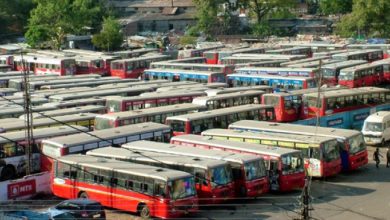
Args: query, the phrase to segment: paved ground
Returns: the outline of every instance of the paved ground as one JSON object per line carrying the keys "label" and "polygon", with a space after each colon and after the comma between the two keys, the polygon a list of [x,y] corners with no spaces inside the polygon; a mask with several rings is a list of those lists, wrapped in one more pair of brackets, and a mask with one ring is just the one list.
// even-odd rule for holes
{"label": "paved ground", "polygon": [[[312,219],[319,219],[334,220],[343,219],[363,220],[370,219],[374,220],[385,219],[390,219],[390,168],[385,168],[385,157],[379,169],[376,168],[372,160],[372,153],[374,148],[369,147],[369,156],[370,162],[366,167],[349,174],[341,174],[336,177],[325,180],[313,180],[311,189],[312,203],[313,210],[311,212]],[[221,207],[206,207],[202,208],[200,214],[186,219],[242,220],[247,219],[277,219],[284,220],[298,218],[299,206],[298,200],[300,192],[286,194],[269,194],[256,200],[246,201],[240,201],[233,204],[228,204]],[[107,218],[117,220],[140,219],[128,213],[114,210],[107,209]],[[41,206],[39,201],[35,201],[28,206],[41,210],[47,208],[47,205]],[[385,156],[386,150],[381,148],[382,155]]]}

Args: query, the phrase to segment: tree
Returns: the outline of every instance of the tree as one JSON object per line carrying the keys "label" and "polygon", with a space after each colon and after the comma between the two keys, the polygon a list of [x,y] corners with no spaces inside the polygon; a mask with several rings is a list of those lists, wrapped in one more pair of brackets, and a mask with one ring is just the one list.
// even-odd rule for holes
{"label": "tree", "polygon": [[320,12],[326,15],[335,14],[343,14],[350,13],[352,10],[352,6],[353,0],[321,0],[320,3]]}
{"label": "tree", "polygon": [[103,17],[106,12],[103,3],[105,1],[97,0],[63,0],[59,1],[55,0],[34,0],[37,6],[31,11],[31,16],[28,22],[28,29],[25,35],[29,44],[34,47],[43,42],[50,42],[53,49],[60,49],[67,34],[83,34],[87,33],[86,27],[99,27]]}
{"label": "tree", "polygon": [[249,1],[241,0],[244,1],[243,5],[250,9],[252,15],[256,20],[258,24],[262,23],[272,15],[278,11],[285,11],[286,9],[290,9],[294,7],[297,1],[293,0],[247,0]]}
{"label": "tree", "polygon": [[336,30],[338,34],[344,37],[350,37],[358,35],[364,35],[367,37],[390,37],[390,28],[388,25],[390,21],[390,15],[388,12],[390,9],[390,1],[386,0],[353,0],[353,8],[351,13],[346,15],[342,17],[341,22],[337,24]]}
{"label": "tree", "polygon": [[120,48],[122,43],[123,43],[123,35],[121,31],[121,27],[119,23],[112,17],[108,17],[104,19],[101,32],[98,34],[94,35],[92,39],[92,43],[97,47],[104,50],[111,51],[109,50],[114,50]]}

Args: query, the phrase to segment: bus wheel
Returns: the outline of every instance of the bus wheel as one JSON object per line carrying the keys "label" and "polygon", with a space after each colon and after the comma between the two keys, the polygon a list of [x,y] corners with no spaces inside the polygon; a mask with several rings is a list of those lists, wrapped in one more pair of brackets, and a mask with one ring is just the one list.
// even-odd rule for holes
{"label": "bus wheel", "polygon": [[83,192],[79,193],[79,194],[78,198],[87,199],[88,199],[88,194],[86,192]]}
{"label": "bus wheel", "polygon": [[140,204],[138,210],[139,210],[139,214],[142,219],[149,219],[150,217],[150,211],[147,205],[145,204]]}
{"label": "bus wheel", "polygon": [[0,178],[2,181],[12,179],[16,176],[15,169],[11,166],[8,166],[4,167],[1,173],[1,177]]}

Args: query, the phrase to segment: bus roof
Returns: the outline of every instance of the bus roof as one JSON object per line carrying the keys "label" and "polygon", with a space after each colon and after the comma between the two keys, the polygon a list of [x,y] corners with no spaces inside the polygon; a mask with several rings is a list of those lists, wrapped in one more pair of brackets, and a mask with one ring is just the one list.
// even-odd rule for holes
{"label": "bus roof", "polygon": [[[127,148],[103,147],[104,148],[99,148],[88,151],[87,155],[103,157],[109,157],[115,159],[137,161],[151,162],[157,163],[161,163],[175,165],[181,165],[205,169],[209,169],[220,166],[226,166],[226,161],[214,160],[207,158],[202,158],[184,155],[179,156],[172,154],[165,153],[161,152],[157,153],[152,151],[148,151],[147,149],[134,151]],[[132,145],[131,141],[128,145]]]}
{"label": "bus roof", "polygon": [[381,111],[377,112],[368,116],[365,120],[367,122],[383,122],[384,118],[389,117],[390,117],[390,111]]}
{"label": "bus roof", "polygon": [[318,68],[308,68],[290,67],[244,67],[236,69],[236,71],[266,71],[270,72],[287,71],[291,71],[308,72],[312,72],[318,70]]}
{"label": "bus roof", "polygon": [[[239,54],[234,54],[231,56],[236,57],[240,57],[236,59],[244,58],[248,58],[251,59],[255,58],[259,59],[261,58],[266,60],[279,59],[288,59],[286,60],[295,59],[300,59],[307,58],[307,56],[305,55],[294,55],[276,54],[257,54],[241,53],[237,53]],[[222,59],[227,59],[231,57],[226,57]]]}
{"label": "bus roof", "polygon": [[189,74],[206,75],[210,75],[218,73],[223,73],[221,72],[212,71],[194,70],[189,70],[171,69],[166,69],[156,68],[154,69],[147,69],[143,72],[146,73],[152,72],[150,73],[157,72],[171,73],[176,74]]}
{"label": "bus roof", "polygon": [[281,75],[263,74],[240,74],[236,73],[238,74],[232,74],[226,75],[230,78],[235,77],[252,78],[258,78],[275,79],[293,80],[303,81],[304,80],[315,80],[311,77],[297,76],[285,76]]}
{"label": "bus roof", "polygon": [[[250,161],[262,159],[262,158],[258,156],[239,153],[233,153],[225,151],[205,149],[196,148],[187,146],[181,145],[162,143],[150,141],[135,141],[122,145],[122,148],[130,149],[135,151],[142,150],[151,152],[168,154],[177,155],[182,155],[186,156],[206,158],[231,162],[238,163],[242,164]],[[199,137],[204,138],[204,137],[197,135],[195,136]]]}
{"label": "bus roof", "polygon": [[51,102],[43,104],[43,106],[48,106],[63,107],[74,106],[90,104],[101,104],[99,103],[105,104],[106,100],[104,96],[102,97],[94,97],[79,99],[69,100],[65,101]]}
{"label": "bus roof", "polygon": [[237,130],[223,129],[210,129],[202,132],[202,136],[224,136],[242,138],[248,138],[273,140],[288,141],[292,141],[302,143],[307,143],[315,147],[324,142],[332,141],[333,140],[337,140],[333,137],[324,137],[318,136],[302,135],[271,133],[273,134],[265,133],[261,133],[246,131]]}
{"label": "bus roof", "polygon": [[204,67],[215,68],[219,68],[234,67],[234,65],[224,64],[214,64],[190,63],[175,63],[163,61],[159,61],[161,62],[153,62],[151,65],[152,67],[156,65],[157,66],[159,66],[155,68],[159,68],[164,69],[166,68],[160,67],[166,65],[174,67],[174,66],[181,67]]}
{"label": "bus roof", "polygon": [[105,119],[112,120],[125,119],[143,117],[151,115],[155,115],[167,113],[196,110],[206,109],[206,107],[190,103],[186,103],[182,104],[170,105],[165,106],[157,107],[127,111],[110,113],[110,114],[97,115],[95,119]]}
{"label": "bus roof", "polygon": [[254,104],[247,104],[249,105],[244,105],[225,108],[221,109],[217,109],[208,111],[193,113],[183,115],[173,116],[167,117],[166,121],[171,120],[189,121],[196,120],[210,117],[214,117],[224,115],[231,113],[243,112],[248,111],[260,109],[270,108],[274,108],[270,105]]}
{"label": "bus roof", "polygon": [[111,62],[111,64],[115,63],[128,62],[133,62],[138,61],[152,59],[163,58],[167,58],[171,57],[167,55],[155,54],[154,55],[148,56],[138,57],[125,59],[115,60]]}
{"label": "bus roof", "polygon": [[261,95],[265,93],[264,91],[260,90],[250,90],[246,91],[242,91],[229,93],[225,94],[221,94],[212,96],[203,96],[194,98],[192,102],[193,104],[204,105],[204,106],[208,104],[209,101],[213,101],[227,99],[240,98],[238,97],[246,98],[249,96],[256,96],[260,98]]}
{"label": "bus roof", "polygon": [[349,67],[354,65],[358,65],[367,63],[367,61],[363,60],[348,60],[346,61],[338,62],[336,63],[326,64],[321,67],[323,69],[327,68],[328,69],[333,69]]}
{"label": "bus roof", "polygon": [[382,52],[382,50],[376,49],[368,49],[366,50],[361,50],[353,51],[342,53],[340,53],[332,55],[332,57],[336,57],[345,56],[355,55],[367,53],[374,52]]}
{"label": "bus roof", "polygon": [[225,88],[211,89],[204,91],[206,92],[208,96],[213,96],[223,94],[233,93],[236,92],[254,90],[262,90],[267,91],[271,90],[272,92],[273,88],[271,86],[265,85],[259,85],[255,86],[251,86],[235,87]]}
{"label": "bus roof", "polygon": [[[389,89],[374,87],[361,87],[359,88],[343,89],[337,90],[327,91],[320,94],[320,97],[323,98],[327,98],[338,97],[356,95],[363,94],[367,94],[379,92],[390,92],[390,90]],[[305,94],[304,97],[308,97],[317,98],[318,94],[316,93],[307,93],[309,94]]]}
{"label": "bus roof", "polygon": [[105,170],[114,171],[118,173],[123,173],[158,179],[165,181],[169,181],[181,178],[191,177],[192,175],[186,172],[157,167],[139,164],[114,160],[93,157],[91,156],[77,154],[75,155],[70,154],[56,159],[58,161],[70,164],[96,168]]}
{"label": "bus roof", "polygon": [[361,132],[356,130],[336,128],[324,127],[318,127],[314,128],[313,126],[294,124],[290,124],[270,122],[261,121],[245,120],[235,122],[229,125],[229,129],[241,128],[246,130],[246,129],[255,131],[257,128],[261,131],[266,131],[264,132],[270,131],[284,133],[296,134],[309,135],[314,135],[331,137],[338,138],[348,138],[357,135],[361,134]]}
{"label": "bus roof", "polygon": [[[203,91],[211,89],[217,89],[226,88],[227,86],[227,84],[225,83],[213,82],[211,83],[192,84],[188,85],[175,85],[163,87],[157,89],[156,92],[167,91],[169,91],[178,89],[182,89],[199,90],[197,91],[203,90]],[[188,81],[184,81],[182,82],[186,82]]]}
{"label": "bus roof", "polygon": [[[233,150],[244,151],[252,153],[256,153],[273,156],[279,157],[293,153],[300,153],[300,151],[294,149],[275,147],[271,147],[266,145],[244,142],[239,142],[224,140],[220,140],[214,139],[210,137],[195,135],[190,134],[188,135],[184,135],[176,136],[172,137],[171,141],[180,141],[194,143],[207,146],[210,145],[219,147],[226,148]],[[195,151],[199,151],[203,149],[195,148]],[[186,147],[190,149],[190,147]]]}
{"label": "bus roof", "polygon": [[296,46],[313,47],[319,47],[336,48],[344,48],[349,44],[338,44],[320,43],[311,43],[303,42],[305,43],[296,42],[293,42],[289,43],[284,43],[278,44],[283,47],[286,46],[291,46],[296,47]]}
{"label": "bus roof", "polygon": [[316,61],[324,59],[327,59],[331,56],[320,56],[318,57],[314,57],[302,59],[294,60],[295,61],[290,61],[282,63],[281,64],[282,67],[285,66],[298,64],[303,63]]}
{"label": "bus roof", "polygon": [[301,45],[297,47],[288,48],[284,48],[271,50],[266,51],[265,53],[271,53],[289,51],[296,50],[307,49],[311,49],[311,47],[309,46]]}
{"label": "bus roof", "polygon": [[343,72],[351,72],[358,71],[363,69],[376,67],[384,65],[380,63],[365,63],[363,64],[362,64],[346,68],[342,69]]}
{"label": "bus roof", "polygon": [[[60,116],[73,114],[84,113],[94,112],[101,111],[99,112],[104,111],[106,110],[106,106],[96,105],[84,105],[86,106],[81,106],[69,108],[52,110],[40,112],[36,112],[32,114],[32,118],[36,119],[39,118],[43,118],[49,116],[53,117],[54,116]],[[24,119],[26,115],[22,115],[20,119]]]}
{"label": "bus roof", "polygon": [[[318,93],[318,88],[311,88],[307,89],[293,90],[290,91],[274,93],[267,93],[262,96],[272,96],[276,97],[285,96],[291,96],[302,95],[310,93]],[[339,86],[336,86],[332,87],[328,87],[320,88],[320,93],[327,91],[339,90],[343,89],[347,89],[347,87]]]}
{"label": "bus roof", "polygon": [[126,102],[144,100],[165,98],[176,97],[196,96],[201,96],[206,95],[206,93],[202,91],[190,91],[192,90],[185,92],[177,92],[179,93],[173,92],[165,92],[167,91],[159,92],[153,92],[145,93],[141,95],[137,96],[130,96],[128,97],[116,96],[109,97],[105,100],[110,101],[124,101]]}
{"label": "bus roof", "polygon": [[[33,129],[33,133],[35,142],[39,139],[61,136],[79,133],[82,132],[86,132],[89,130],[86,128],[81,126],[73,125],[71,126],[73,127],[67,126],[63,126],[53,127],[43,128]],[[10,140],[15,141],[24,141],[26,137],[25,136],[25,131],[17,131],[15,132],[10,132],[1,134],[0,140],[0,144],[7,143],[11,142],[10,141]]]}
{"label": "bus roof", "polygon": [[83,133],[66,136],[49,139],[42,141],[45,143],[47,143],[57,147],[61,148],[93,142],[105,142],[104,139],[112,139],[116,137],[121,137],[125,135],[129,136],[130,135],[136,135],[146,133],[154,132],[163,130],[164,131],[170,132],[171,128],[169,126],[161,124],[150,122],[128,125],[109,129],[92,131],[87,133]]}

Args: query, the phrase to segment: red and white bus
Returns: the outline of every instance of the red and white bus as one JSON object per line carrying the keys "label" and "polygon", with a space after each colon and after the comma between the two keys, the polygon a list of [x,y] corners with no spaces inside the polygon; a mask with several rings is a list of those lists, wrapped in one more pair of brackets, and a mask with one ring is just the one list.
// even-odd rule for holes
{"label": "red and white bus", "polygon": [[147,122],[153,122],[160,123],[164,124],[167,117],[191,113],[206,110],[206,107],[189,103],[183,103],[185,104],[169,105],[165,106],[134,110],[130,111],[117,112],[106,114],[96,116],[94,130],[100,130],[122,126],[132,124]]}
{"label": "red and white bus", "polygon": [[[200,204],[217,204],[233,200],[235,195],[234,188],[234,182],[232,176],[232,172],[231,168],[227,162],[222,160],[214,160],[212,159],[181,155],[180,157],[171,154],[151,152],[146,149],[143,149],[134,151],[129,148],[123,148],[105,147],[88,151],[87,155],[106,158],[147,165],[177,170],[187,172],[191,174],[195,177],[195,185]],[[152,145],[156,142],[146,142],[146,147],[149,143]],[[125,145],[130,147],[134,143],[129,143]],[[164,146],[170,144],[156,143]],[[136,141],[133,145],[139,146]]]}
{"label": "red and white bus", "polygon": [[390,44],[351,44],[346,46],[348,47],[346,48],[351,49],[382,49],[384,53],[384,58],[389,58],[389,56]]}
{"label": "red and white bus", "polygon": [[[158,143],[147,141],[138,141],[123,145],[121,147],[135,151],[144,151],[151,152],[163,155],[170,155],[178,157],[191,157],[205,159],[209,159],[227,162],[229,164],[232,171],[232,177],[234,184],[235,197],[238,198],[257,197],[269,191],[267,174],[266,173],[266,169],[263,157],[238,153],[233,153],[216,150],[202,149],[190,147],[185,142],[183,145],[173,144],[173,139],[171,139],[171,144]],[[222,182],[221,180],[226,175],[213,175],[215,182]],[[179,143],[180,137],[187,136],[189,135],[183,135],[174,140]],[[190,135],[196,137],[203,137],[196,135]],[[215,169],[210,172],[215,173],[216,169]]]}
{"label": "red and white bus", "polygon": [[158,55],[153,55],[149,56],[133,58],[128,59],[116,60],[111,62],[111,76],[117,76],[121,78],[139,78],[142,74],[144,70],[149,68],[151,63],[166,60],[168,60],[170,57],[166,55],[162,55],[156,54]]}
{"label": "red and white bus", "polygon": [[321,62],[319,61],[304,62],[296,64],[291,64],[286,66],[286,67],[293,68],[320,68],[320,66],[331,64],[338,63],[342,61],[330,59],[322,59]]}
{"label": "red and white bus", "polygon": [[189,91],[187,92],[177,92],[179,93],[171,92],[158,92],[146,93],[142,95],[138,96],[126,97],[108,97],[106,104],[108,113],[125,111],[143,109],[171,105],[186,103],[191,103],[195,97],[204,96],[207,94],[202,91]]}
{"label": "red and white bus", "polygon": [[390,58],[386,58],[388,59],[385,59],[373,62],[372,64],[376,65],[377,64],[381,64],[383,67],[383,83],[389,83],[390,81]]}
{"label": "red and white bus", "polygon": [[[312,89],[294,90],[287,92],[271,93],[263,94],[262,99],[262,104],[274,106],[275,112],[276,121],[281,122],[291,122],[295,121],[299,119],[301,115],[303,105],[302,104],[303,95],[305,94],[318,92],[318,88],[310,88]],[[346,89],[342,87],[330,87],[328,88],[321,88],[320,92],[333,90]]]}
{"label": "red and white bus", "polygon": [[223,94],[212,96],[205,96],[194,98],[191,103],[198,105],[206,107],[209,110],[219,109],[224,108],[243,105],[252,104],[260,104],[261,102],[261,98],[262,96],[265,92],[261,90],[251,90],[247,91],[235,92],[231,93]]}
{"label": "red and white bus", "polygon": [[304,135],[328,137],[336,138],[339,143],[343,169],[345,171],[349,171],[357,169],[367,164],[368,162],[368,155],[366,145],[363,136],[363,134],[359,131],[347,129],[330,128],[324,127],[318,127],[314,130],[312,126],[293,124],[277,123],[273,123],[257,121],[244,120],[233,123],[229,125],[229,129],[251,131],[255,132],[278,133],[283,133],[300,135]]}
{"label": "red and white bus", "polygon": [[273,93],[273,89],[271,86],[263,85],[259,85],[257,86],[238,87],[223,88],[213,89],[206,90],[207,96],[213,96],[225,94],[230,93],[242,92],[246,91],[255,90],[261,90],[265,92],[266,93]]}
{"label": "red and white bus", "polygon": [[157,217],[167,219],[184,216],[187,213],[197,212],[198,208],[198,201],[195,188],[194,177],[190,174],[185,172],[163,168],[144,165],[83,155],[68,155],[56,159],[54,165],[51,182],[51,187],[54,195],[66,199],[87,198],[99,201],[102,205],[113,208],[137,213],[143,218]]}
{"label": "red and white bus", "polygon": [[151,70],[152,69],[163,69],[184,70],[190,70],[201,71],[218,72],[226,74],[224,75],[230,74],[234,72],[234,65],[218,64],[202,64],[186,63],[182,63],[162,62],[155,62],[150,65]]}
{"label": "red and white bus", "polygon": [[340,73],[340,70],[343,69],[360,65],[367,63],[367,61],[363,60],[349,60],[347,61],[343,61],[335,63],[330,64],[326,64],[322,66],[321,67],[321,75],[323,84],[334,86],[338,85],[338,81]]}
{"label": "red and white bus", "polygon": [[312,51],[310,47],[307,47],[301,46],[299,47],[285,48],[273,50],[268,50],[264,52],[267,54],[272,54],[289,55],[304,55],[307,57],[311,57],[312,55]]}
{"label": "red and white bus", "polygon": [[342,53],[340,53],[332,55],[332,59],[341,60],[341,61],[352,60],[365,60],[369,62],[371,62],[383,59],[383,52],[382,50],[378,50],[373,49],[369,50],[360,50]]}
{"label": "red and white bus", "polygon": [[357,66],[346,68],[341,70],[339,75],[338,84],[344,86],[351,88],[366,86],[374,86],[382,84],[384,80],[383,64],[379,63],[369,63],[367,64],[362,64]]}
{"label": "red and white bus", "polygon": [[265,48],[239,48],[235,49],[221,50],[208,51],[203,53],[203,55],[206,59],[207,64],[219,64],[221,63],[221,59],[225,57],[230,56],[234,54],[241,53],[253,53],[253,54],[257,53],[262,54],[265,52]]}
{"label": "red and white bus", "polygon": [[104,76],[108,74],[103,58],[94,56],[79,55],[72,57],[75,59],[76,67],[76,74],[96,74]]}
{"label": "red and white bus", "polygon": [[335,138],[316,136],[300,135],[296,135],[276,133],[261,133],[255,132],[224,129],[211,129],[203,132],[201,135],[217,139],[255,143],[260,144],[300,150],[303,154],[305,160],[304,164],[308,175],[314,177],[326,177],[333,176],[339,173],[342,169],[341,160],[338,143]]}
{"label": "red and white bus", "polygon": [[210,46],[203,48],[195,49],[191,49],[179,50],[178,53],[178,59],[181,59],[193,57],[203,57],[203,53],[207,51],[210,51],[215,50],[221,48],[225,47],[224,46],[223,44],[218,45],[217,43],[215,46]]}
{"label": "red and white bus", "polygon": [[11,66],[12,70],[14,70],[14,56],[12,55],[0,55],[0,64]]}
{"label": "red and white bus", "polygon": [[[188,149],[187,151],[195,154],[199,154],[204,151],[205,156],[207,156],[207,151],[227,152],[234,155],[248,154],[262,157],[265,161],[265,168],[268,172],[269,184],[270,190],[275,191],[287,192],[303,188],[305,175],[303,157],[302,153],[298,150],[275,147],[270,147],[265,145],[250,143],[220,140],[197,135],[182,135],[171,138],[171,143],[178,144],[188,147],[194,147],[194,150]],[[258,164],[250,163],[250,167],[245,165],[241,170],[242,174],[241,178],[246,178],[246,180],[241,180],[246,182],[246,196],[254,195],[259,192],[250,180],[252,178],[248,178],[249,174],[255,170],[262,170],[259,168],[253,170],[252,166],[258,166]],[[264,186],[264,181],[260,181],[259,183]],[[178,147],[172,147],[172,151],[177,148]],[[238,167],[233,165],[232,166],[234,172],[234,167]],[[242,185],[241,187],[237,190],[242,190]],[[251,171],[248,174],[247,171]],[[212,154],[211,152],[209,158]],[[171,148],[166,149],[170,150]]]}
{"label": "red and white bus", "polygon": [[232,65],[245,63],[249,63],[265,61],[283,61],[280,63],[291,61],[298,60],[306,58],[306,56],[304,55],[285,55],[265,54],[235,54],[232,56],[223,58],[221,62],[223,64],[232,64]]}
{"label": "red and white bus", "polygon": [[[19,131],[15,132],[6,133],[2,134],[0,138],[0,158],[2,162],[0,166],[0,180],[2,181],[12,179],[21,176],[25,175],[27,166],[27,159],[26,148],[28,147],[28,143],[26,141],[26,137],[25,131]],[[39,147],[43,139],[79,133],[88,131],[85,127],[77,126],[72,127],[64,126],[53,128],[44,128],[34,129],[33,132],[34,136],[32,141],[33,141],[31,148],[32,155],[31,160],[31,172],[40,172],[42,168],[41,165],[41,157],[39,151]]]}
{"label": "red and white bus", "polygon": [[229,124],[236,121],[248,119],[249,120],[263,120],[270,121],[274,120],[274,111],[273,107],[268,105],[254,104],[250,104],[248,105],[244,105],[232,107],[227,108],[188,114],[176,116],[167,117],[166,123],[172,127],[173,133],[174,135],[191,134],[199,134],[203,131],[213,128],[227,128]]}
{"label": "red and white bus", "polygon": [[314,43],[310,43],[304,42],[306,43],[285,43],[279,44],[282,48],[286,48],[303,47],[310,47],[313,52],[318,52],[338,50],[342,50],[347,48],[347,44],[332,44]]}
{"label": "red and white bus", "polygon": [[20,71],[24,69],[22,60],[23,61],[25,62],[26,69],[32,71],[36,75],[41,75],[54,74],[62,76],[67,75],[73,75],[76,73],[76,69],[75,62],[74,58],[68,57],[60,57],[55,56],[51,57],[45,56],[38,54],[30,54],[28,55],[24,55],[22,59],[22,56],[14,56],[14,60],[15,70]]}
{"label": "red and white bus", "polygon": [[[361,88],[345,89],[321,92],[319,99],[318,101],[318,93],[309,93],[303,95],[303,101],[304,107],[301,116],[303,119],[316,117],[317,116],[323,116],[341,112],[343,112],[379,105],[389,103],[390,99],[390,90],[382,88],[372,87],[359,87]],[[317,102],[319,102],[319,107],[317,107]]]}
{"label": "red and white bus", "polygon": [[124,126],[116,128],[94,131],[61,137],[42,140],[42,157],[44,157],[46,162],[45,167],[50,168],[54,158],[70,154],[76,154],[85,153],[89,150],[112,145],[120,145],[129,142],[139,140],[151,140],[165,142],[169,142],[172,133],[170,127],[166,125],[149,122],[145,123]]}
{"label": "red and white bus", "polygon": [[315,62],[315,61],[319,62],[321,60],[328,59],[331,57],[329,56],[320,56],[318,57],[314,57],[310,58],[300,59],[295,60],[281,63],[280,66],[283,67],[287,67],[291,65],[297,65],[302,63]]}

